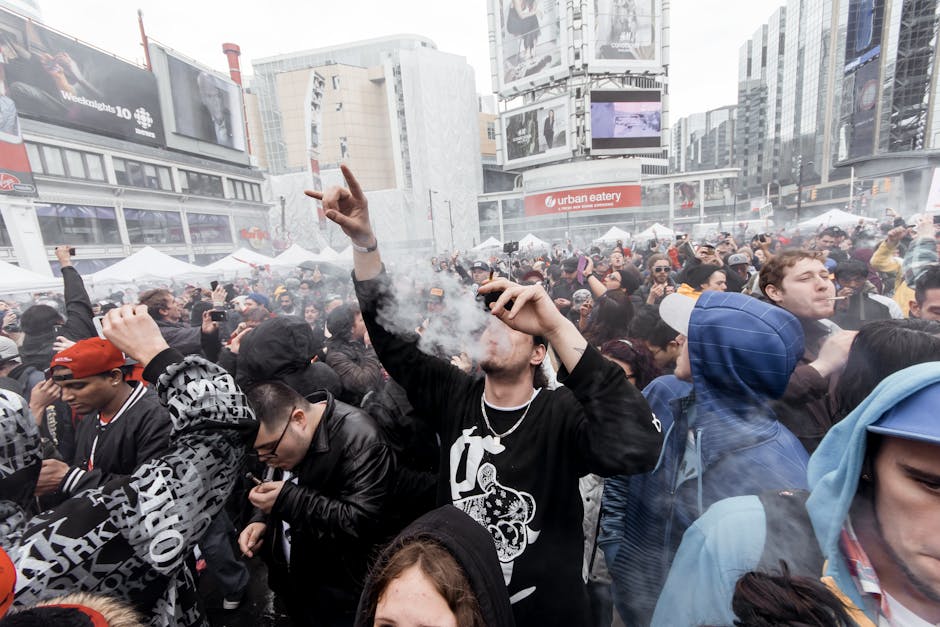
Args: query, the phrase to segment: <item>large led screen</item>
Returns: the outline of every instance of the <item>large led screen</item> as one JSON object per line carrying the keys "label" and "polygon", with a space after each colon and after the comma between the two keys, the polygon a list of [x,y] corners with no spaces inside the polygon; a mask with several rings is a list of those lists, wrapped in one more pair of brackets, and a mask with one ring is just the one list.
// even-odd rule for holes
{"label": "large led screen", "polygon": [[164,138],[156,81],[152,73],[11,13],[0,10],[0,60],[7,96],[12,99],[20,116],[34,118],[62,126],[80,129],[141,143],[163,146]]}
{"label": "large led screen", "polygon": [[245,151],[245,127],[239,86],[233,82],[168,54],[167,56],[176,133],[240,151]]}
{"label": "large led screen", "polygon": [[662,111],[661,92],[657,90],[637,90],[633,91],[615,90],[591,91],[591,151],[631,151],[662,147]]}
{"label": "large led screen", "polygon": [[489,0],[493,18],[493,38],[495,42],[496,70],[496,90],[503,94],[523,90],[551,80],[554,74],[566,72],[567,32],[565,16],[559,0]]}
{"label": "large led screen", "polygon": [[569,124],[569,101],[566,96],[508,112],[501,116],[504,146],[505,165],[520,165],[545,162],[566,158],[571,155]]}

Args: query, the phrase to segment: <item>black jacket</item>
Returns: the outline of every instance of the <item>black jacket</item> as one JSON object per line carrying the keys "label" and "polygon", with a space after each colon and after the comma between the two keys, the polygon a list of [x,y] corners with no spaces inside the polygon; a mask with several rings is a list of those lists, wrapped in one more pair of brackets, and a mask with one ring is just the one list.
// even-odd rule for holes
{"label": "black jacket", "polygon": [[72,465],[60,484],[59,492],[64,496],[71,496],[89,488],[100,486],[115,478],[131,474],[137,467],[161,453],[169,444],[169,435],[172,427],[169,412],[152,390],[136,382],[131,382],[132,392],[121,408],[106,425],[101,424],[97,413],[85,416],[77,428],[75,438],[75,453]]}
{"label": "black jacket", "polygon": [[203,334],[201,326],[191,326],[181,322],[176,323],[165,320],[157,320],[156,322],[161,334],[169,346],[184,354],[194,354],[203,356],[212,362],[217,360],[221,349],[220,336],[218,330],[212,333]]}
{"label": "black jacket", "polygon": [[[268,524],[262,554],[268,565],[268,584],[286,603],[292,619],[299,624],[351,624],[363,583],[369,559],[376,546],[389,537],[382,515],[394,475],[394,460],[390,447],[370,416],[361,410],[337,401],[327,392],[307,397],[310,402],[326,401],[326,407],[306,456],[292,471],[297,481],[285,484],[269,516],[257,510],[251,520]],[[285,560],[283,522],[290,524],[290,561]]]}
{"label": "black jacket", "polygon": [[[72,266],[62,267],[66,317],[59,334],[71,340],[76,341],[97,336],[92,320],[93,316],[91,303],[81,275]],[[27,334],[20,349],[22,363],[43,370],[48,368],[54,354],[53,345],[57,334],[50,328],[41,333]]]}
{"label": "black jacket", "polygon": [[343,391],[339,396],[341,401],[360,407],[363,398],[367,393],[377,391],[382,385],[382,371],[380,362],[374,350],[360,341],[346,340],[334,336],[326,340],[326,362],[336,373],[339,377],[343,387]]}
{"label": "black jacket", "polygon": [[361,598],[354,627],[371,627],[374,623],[374,606],[383,590],[377,589],[374,574],[380,571],[399,550],[414,540],[429,540],[442,547],[453,556],[462,570],[480,607],[483,623],[488,627],[513,627],[515,623],[499,560],[491,537],[484,528],[466,514],[449,505],[431,511],[412,523],[382,552],[373,568],[373,575],[367,582]]}

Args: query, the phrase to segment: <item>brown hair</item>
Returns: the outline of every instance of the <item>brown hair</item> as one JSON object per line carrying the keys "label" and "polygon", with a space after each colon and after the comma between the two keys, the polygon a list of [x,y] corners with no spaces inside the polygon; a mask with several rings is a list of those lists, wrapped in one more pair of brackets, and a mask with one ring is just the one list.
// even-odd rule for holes
{"label": "brown hair", "polygon": [[374,573],[368,601],[371,615],[374,616],[379,602],[390,584],[412,566],[417,566],[424,575],[430,580],[437,591],[445,600],[456,617],[456,623],[462,627],[486,627],[478,601],[462,568],[452,554],[435,541],[427,538],[417,538],[409,541],[392,554],[384,566],[380,565]]}
{"label": "brown hair", "polygon": [[766,295],[765,287],[772,285],[780,289],[786,274],[788,270],[804,259],[824,261],[825,256],[822,252],[787,249],[775,255],[765,262],[761,268],[759,279],[760,290]]}
{"label": "brown hair", "polygon": [[171,300],[175,297],[170,291],[164,288],[156,288],[147,291],[140,295],[139,300],[139,304],[147,305],[149,315],[156,320],[162,319],[163,315],[160,313],[160,309],[168,308]]}

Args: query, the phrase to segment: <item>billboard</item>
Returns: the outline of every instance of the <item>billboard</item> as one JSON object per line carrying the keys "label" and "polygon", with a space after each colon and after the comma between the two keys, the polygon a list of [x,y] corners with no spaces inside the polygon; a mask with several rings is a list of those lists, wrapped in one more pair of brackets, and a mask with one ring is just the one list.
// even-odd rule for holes
{"label": "billboard", "polygon": [[661,92],[657,90],[601,90],[591,92],[591,150],[595,153],[615,153],[636,152],[644,149],[659,148],[662,144],[662,111]]}
{"label": "billboard", "polygon": [[846,34],[845,61],[844,72],[847,74],[870,61],[874,60],[880,54],[884,14],[884,0],[850,0],[848,10],[848,20]]}
{"label": "billboard", "polygon": [[524,200],[524,209],[526,217],[550,215],[575,211],[586,211],[616,209],[621,209],[641,206],[642,202],[641,186],[636,183],[631,185],[613,185],[561,190],[526,196]]}
{"label": "billboard", "polygon": [[505,158],[504,165],[511,166],[540,163],[568,157],[572,153],[571,136],[569,129],[569,98],[565,96],[511,111],[501,115],[503,146]]}
{"label": "billboard", "polygon": [[243,152],[246,148],[245,127],[240,89],[237,84],[216,74],[167,54],[167,61],[176,133]]}
{"label": "billboard", "polygon": [[36,194],[35,182],[32,176],[31,167],[23,140],[16,104],[8,95],[9,91],[5,79],[5,58],[0,54],[0,194],[9,195],[32,196]]}
{"label": "billboard", "polygon": [[495,22],[491,27],[494,32],[496,68],[496,91],[505,94],[530,88],[532,83],[542,83],[548,81],[556,74],[565,74],[568,68],[566,60],[568,44],[566,16],[559,0],[490,0],[490,9]]}
{"label": "billboard", "polygon": [[840,124],[838,151],[838,161],[873,155],[875,147],[875,127],[878,108],[880,63],[878,63],[879,55],[870,62],[844,77],[843,82],[843,96],[846,100],[843,110],[843,117]]}
{"label": "billboard", "polygon": [[155,76],[147,71],[8,12],[0,10],[0,54],[3,58],[7,94],[15,103],[20,116],[42,120],[57,125],[76,128],[140,143],[163,146],[164,137]]}
{"label": "billboard", "polygon": [[661,0],[588,0],[586,10],[586,31],[588,35],[588,63],[591,71],[610,70],[621,72],[636,70],[657,70],[662,67],[660,30],[662,25]]}

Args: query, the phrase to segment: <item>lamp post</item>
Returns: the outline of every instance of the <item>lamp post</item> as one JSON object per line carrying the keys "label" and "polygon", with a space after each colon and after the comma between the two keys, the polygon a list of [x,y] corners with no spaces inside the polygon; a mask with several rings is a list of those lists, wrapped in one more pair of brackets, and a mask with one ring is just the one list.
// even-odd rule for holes
{"label": "lamp post", "polygon": [[444,200],[448,207],[448,212],[450,232],[451,254],[454,250],[454,227],[452,215],[452,204],[450,200]]}
{"label": "lamp post", "polygon": [[428,188],[429,208],[429,212],[428,216],[431,223],[432,239],[432,254],[436,254],[437,250],[436,235],[435,230],[433,208],[433,194],[437,193],[437,191],[430,188]]}

